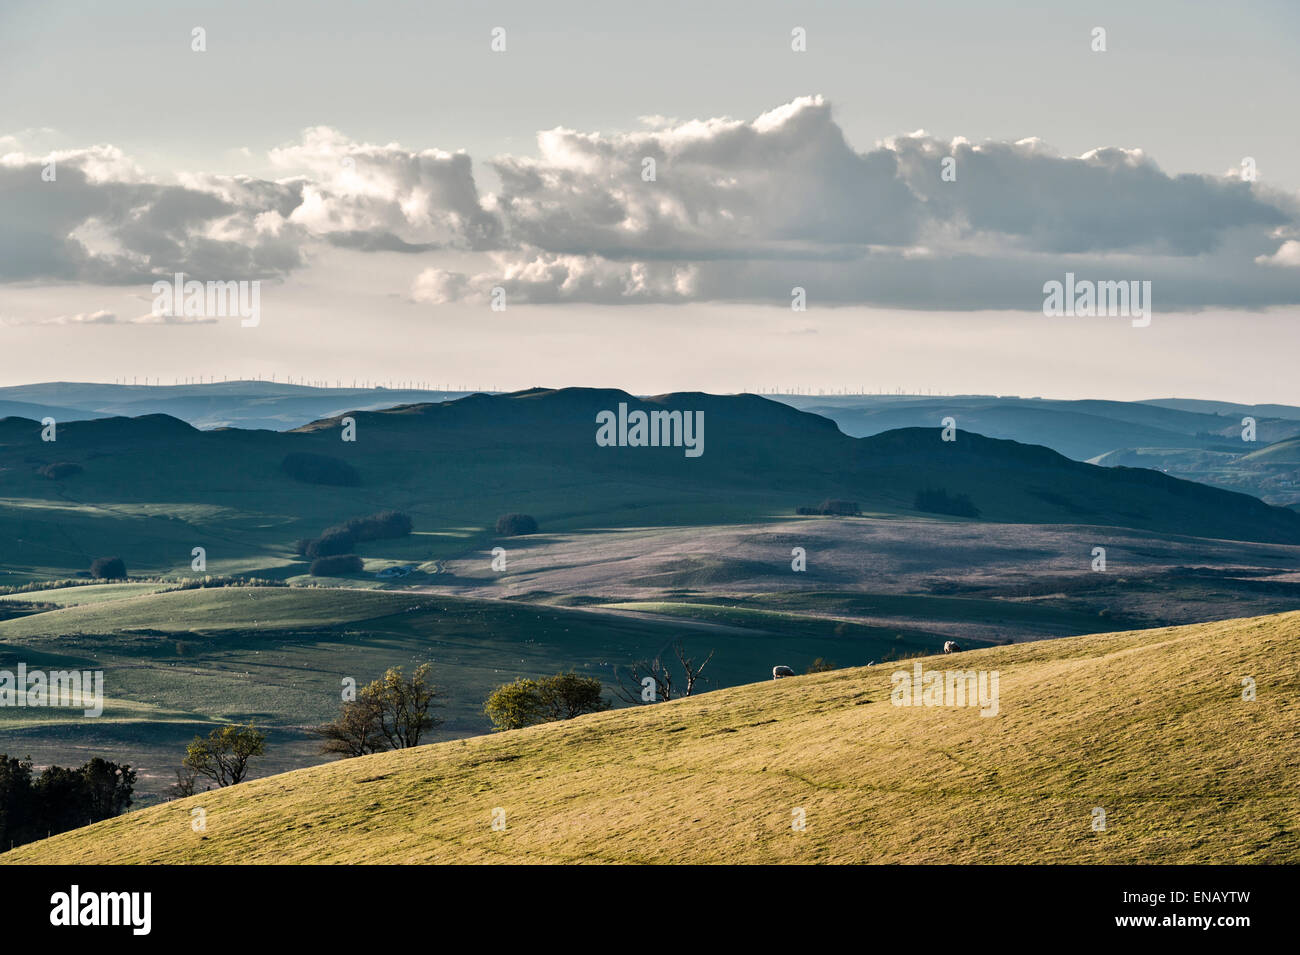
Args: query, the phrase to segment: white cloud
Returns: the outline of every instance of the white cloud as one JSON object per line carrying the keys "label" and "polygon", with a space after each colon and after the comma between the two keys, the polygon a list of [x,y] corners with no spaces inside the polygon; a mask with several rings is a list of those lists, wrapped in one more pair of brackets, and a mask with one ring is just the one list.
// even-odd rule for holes
{"label": "white cloud", "polygon": [[1262,265],[1281,266],[1285,267],[1300,268],[1300,240],[1287,240],[1271,255],[1261,255],[1256,257],[1255,261]]}
{"label": "white cloud", "polygon": [[[537,157],[505,156],[491,161],[501,186],[495,195],[480,195],[468,154],[358,142],[329,127],[315,127],[269,154],[281,180],[187,172],[166,183],[150,178],[113,146],[59,152],[57,183],[40,181],[41,156],[15,149],[0,159],[0,281],[42,280],[129,284],[180,271],[198,278],[243,279],[281,276],[304,265],[314,242],[368,252],[403,252],[419,258],[409,297],[429,304],[481,298],[500,285],[512,302],[676,303],[713,300],[788,303],[792,285],[805,286],[811,302],[926,308],[1041,308],[1041,284],[1068,271],[1100,279],[1151,279],[1164,307],[1252,307],[1300,302],[1300,279],[1289,268],[1300,253],[1292,239],[1299,215],[1296,199],[1254,183],[1218,176],[1168,175],[1140,148],[1105,146],[1065,157],[1034,136],[1013,142],[940,139],[919,130],[858,150],[849,144],[823,97],[806,95],[747,120],[719,117],[681,121],[650,115],[632,132],[604,133],[555,128],[537,134]],[[947,159],[957,175],[950,181],[940,174]]]}

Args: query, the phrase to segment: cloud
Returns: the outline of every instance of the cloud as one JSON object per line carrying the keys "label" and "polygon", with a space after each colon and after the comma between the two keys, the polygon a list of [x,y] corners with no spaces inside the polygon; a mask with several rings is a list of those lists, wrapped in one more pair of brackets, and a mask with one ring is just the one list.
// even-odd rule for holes
{"label": "cloud", "polygon": [[432,149],[414,152],[393,143],[381,146],[355,143],[328,126],[306,129],[300,143],[271,150],[271,163],[285,170],[304,174],[300,202],[286,218],[312,234],[332,237],[337,244],[355,248],[394,251],[421,251],[442,246],[469,249],[493,248],[499,240],[500,222],[481,207],[469,155]]}
{"label": "cloud", "polygon": [[[1106,146],[1075,157],[1061,155],[1039,139],[975,143],[964,138],[943,141],[919,131],[858,151],[848,144],[824,98],[803,97],[747,121],[726,119],[680,122],[647,116],[649,129],[610,136],[555,128],[538,135],[538,158],[502,158],[493,163],[503,188],[485,204],[499,214],[510,248],[495,257],[492,270],[436,278],[441,294],[476,300],[492,287],[505,288],[510,301],[618,303],[717,301],[789,303],[793,286],[805,287],[811,303],[933,309],[1040,309],[1043,282],[1072,271],[1100,280],[1151,279],[1163,307],[1251,307],[1300,302],[1300,281],[1261,274],[1260,265],[1278,250],[1277,229],[1297,222],[1296,200],[1249,182],[1216,176],[1166,175],[1142,150]],[[418,278],[413,297],[431,280]]]}
{"label": "cloud", "polygon": [[[208,179],[204,188],[150,181],[115,148],[100,146],[37,157],[13,152],[0,158],[0,251],[0,281],[72,281],[117,285],[151,282],[155,277],[177,271],[205,277],[258,278],[278,276],[302,264],[301,240],[269,226],[265,216],[274,214],[277,207],[293,208],[292,187],[249,181]],[[53,159],[53,180],[41,176]]]}
{"label": "cloud", "polygon": [[1294,240],[1287,240],[1271,255],[1259,255],[1255,260],[1258,264],[1296,268],[1300,268],[1300,241]]}
{"label": "cloud", "polygon": [[48,320],[42,324],[70,325],[101,324],[117,324],[117,316],[113,312],[106,310],[99,310],[94,312],[77,314],[66,316],[59,316]]}
{"label": "cloud", "polygon": [[[419,262],[407,294],[415,301],[438,304],[484,299],[500,286],[511,303],[681,303],[711,301],[789,303],[792,287],[805,287],[810,304],[864,304],[917,309],[1040,309],[1043,283],[1069,272],[1095,280],[1151,279],[1158,307],[1247,307],[1300,303],[1297,199],[1238,176],[1168,175],[1140,148],[1107,146],[1066,157],[1035,137],[1011,142],[940,139],[919,130],[860,149],[850,145],[823,97],[806,95],[749,119],[644,117],[635,131],[605,134],[556,128],[538,133],[536,156],[502,156],[490,161],[501,188],[480,195],[468,154],[357,142],[330,127],[314,127],[269,154],[282,179],[183,173],[170,183],[154,181],[112,146],[56,153],[57,183],[41,182],[42,158],[16,151],[0,157],[0,219],[12,225],[0,238],[0,279],[135,283],[182,271],[202,280],[280,277],[306,264],[314,243],[364,254],[401,253]],[[450,259],[472,263],[464,272],[448,268]]]}

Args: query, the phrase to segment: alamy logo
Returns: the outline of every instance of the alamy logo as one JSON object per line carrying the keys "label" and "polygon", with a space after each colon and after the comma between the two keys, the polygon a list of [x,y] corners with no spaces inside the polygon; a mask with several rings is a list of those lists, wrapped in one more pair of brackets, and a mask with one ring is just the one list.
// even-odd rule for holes
{"label": "alamy logo", "polygon": [[152,285],[154,300],[151,313],[156,317],[215,318],[240,316],[242,327],[256,327],[260,322],[260,281],[210,281],[203,283],[196,280],[184,281],[183,273],[176,273],[172,283],[160,280]]}
{"label": "alamy logo", "polygon": [[891,675],[892,684],[891,701],[895,706],[917,706],[980,707],[980,717],[995,717],[999,710],[999,671],[951,670],[924,670],[918,661],[912,671],[898,670]]}
{"label": "alamy logo", "polygon": [[684,447],[686,457],[700,457],[704,451],[704,411],[627,411],[627,403],[619,403],[617,413],[606,409],[596,414],[596,444],[601,447]]}
{"label": "alamy logo", "polygon": [[19,663],[16,671],[0,670],[0,707],[57,707],[82,708],[86,717],[99,717],[103,711],[103,671],[52,671],[28,670],[25,663]]}
{"label": "alamy logo", "polygon": [[1091,317],[1095,316],[1132,317],[1132,327],[1147,327],[1151,321],[1151,281],[1126,280],[1094,282],[1090,280],[1076,280],[1073,272],[1067,272],[1064,283],[1054,280],[1046,282],[1043,286],[1044,299],[1043,314],[1048,317],[1073,316]]}
{"label": "alamy logo", "polygon": [[68,892],[58,892],[51,895],[50,925],[58,927],[93,926],[130,926],[136,936],[148,935],[151,930],[151,916],[152,898],[150,892],[82,892],[75,883]]}

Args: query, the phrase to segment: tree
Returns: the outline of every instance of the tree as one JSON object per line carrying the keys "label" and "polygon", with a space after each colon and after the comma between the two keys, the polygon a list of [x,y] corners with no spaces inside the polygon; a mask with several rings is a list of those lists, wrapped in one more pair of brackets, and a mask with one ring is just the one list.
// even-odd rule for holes
{"label": "tree", "polygon": [[711,649],[708,655],[697,665],[693,658],[689,657],[681,640],[673,644],[673,650],[684,675],[684,696],[689,697],[693,692],[696,684],[704,668],[712,658],[716,651]]}
{"label": "tree", "polygon": [[127,577],[125,565],[121,557],[101,557],[96,559],[91,563],[90,572],[93,577],[103,579],[123,579]]}
{"label": "tree", "polygon": [[90,824],[92,820],[89,809],[89,789],[84,776],[76,769],[51,765],[42,772],[33,785],[33,792],[37,808],[37,832],[60,832]]}
{"label": "tree", "polygon": [[676,641],[670,648],[672,658],[676,660],[679,673],[675,672],[670,662],[658,656],[649,661],[638,661],[625,668],[616,668],[615,672],[620,684],[615,690],[621,698],[632,704],[672,700],[675,694],[685,697],[692,695],[703,671],[717,651],[711,650],[703,660],[697,663],[690,655],[681,641]]}
{"label": "tree", "polygon": [[339,486],[356,486],[361,483],[359,473],[347,462],[333,457],[303,452],[293,452],[286,455],[281,464],[281,470],[294,479],[308,483]]}
{"label": "tree", "polygon": [[538,680],[522,678],[497,688],[485,701],[484,710],[492,721],[496,730],[510,730],[540,723],[569,719],[588,713],[599,712],[609,708],[611,704],[602,697],[603,687],[599,679],[580,676],[574,670]]}
{"label": "tree", "polygon": [[26,760],[0,753],[0,850],[4,850],[35,838],[33,824],[33,797],[31,779],[32,764],[30,758]]}
{"label": "tree", "polygon": [[246,777],[249,760],[265,754],[265,735],[250,722],[246,725],[238,724],[227,725],[213,730],[206,739],[196,736],[187,748],[183,764],[185,768],[215,781],[220,788],[237,784]]}
{"label": "tree", "polygon": [[424,732],[441,724],[443,720],[430,715],[429,709],[442,705],[436,702],[437,690],[428,680],[431,664],[420,664],[408,679],[404,679],[401,667],[389,668],[382,679],[371,683],[358,694],[359,699],[366,701],[378,711],[378,730],[391,748],[398,749],[417,746]]}
{"label": "tree", "polygon": [[183,798],[194,795],[196,789],[197,773],[185,767],[176,770],[176,781],[167,788],[166,793],[174,798]]}
{"label": "tree", "polygon": [[521,678],[499,687],[490,694],[484,705],[484,710],[494,724],[494,729],[501,731],[517,729],[545,721],[540,696],[540,686],[535,679]]}
{"label": "tree", "polygon": [[351,531],[345,528],[329,528],[318,538],[308,542],[305,552],[305,556],[312,559],[353,553],[356,547],[356,537]]}
{"label": "tree", "polygon": [[545,708],[556,720],[573,718],[580,715],[603,711],[612,705],[602,697],[603,687],[599,679],[581,676],[572,671],[557,674],[542,681],[543,696],[542,701]]}
{"label": "tree", "polygon": [[364,568],[364,561],[360,556],[349,554],[315,558],[309,568],[309,574],[313,576],[342,576],[361,572]]}
{"label": "tree", "polygon": [[363,692],[359,699],[343,703],[340,716],[334,721],[318,727],[314,732],[323,739],[321,753],[350,757],[361,756],[383,751],[388,748],[387,741],[383,733],[380,707],[374,695],[368,695]]}
{"label": "tree", "polygon": [[93,822],[117,816],[131,807],[137,772],[125,764],[120,765],[95,756],[79,770],[86,781],[89,811]]}
{"label": "tree", "polygon": [[519,513],[511,513],[500,516],[496,521],[495,530],[499,536],[517,536],[537,533],[540,528],[535,518],[530,515]]}
{"label": "tree", "polygon": [[33,780],[31,761],[0,755],[0,848],[6,848],[118,815],[130,807],[136,774],[130,767],[96,757],[76,769],[54,765],[47,768]]}
{"label": "tree", "polygon": [[806,672],[810,674],[831,671],[837,668],[833,662],[828,661],[821,657],[817,657],[810,665]]}

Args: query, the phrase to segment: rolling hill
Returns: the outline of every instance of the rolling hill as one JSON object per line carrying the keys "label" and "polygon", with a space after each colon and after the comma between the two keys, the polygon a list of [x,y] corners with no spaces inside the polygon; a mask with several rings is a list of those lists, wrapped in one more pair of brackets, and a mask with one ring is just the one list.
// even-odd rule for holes
{"label": "rolling hill", "polygon": [[[925,670],[958,667],[999,672],[998,713],[985,718],[976,707],[891,706],[894,665],[859,668],[739,687],[676,701],[313,767],[167,803],[28,845],[0,856],[8,864],[636,862],[673,863],[1294,863],[1300,860],[1300,798],[1295,761],[1300,711],[1300,613],[1175,628],[1077,637],[920,660]],[[203,832],[191,827],[197,809],[207,814]]]}
{"label": "rolling hill", "polygon": [[38,419],[50,415],[60,422],[112,416],[137,417],[152,414],[169,414],[199,428],[233,427],[284,430],[349,409],[378,409],[406,403],[439,401],[470,394],[466,390],[445,391],[406,387],[328,387],[255,380],[166,385],[136,385],[66,382],[54,382],[0,387],[0,418],[12,415]]}
{"label": "rolling hill", "polygon": [[[1143,469],[1095,467],[1042,448],[960,431],[956,442],[942,442],[938,428],[907,428],[859,439],[846,436],[830,420],[755,396],[669,395],[640,401],[620,391],[566,388],[355,412],[357,441],[343,441],[342,415],[287,432],[232,429],[201,431],[165,414],[68,422],[59,426],[56,442],[42,442],[38,422],[12,417],[0,423],[0,584],[68,575],[85,569],[95,556],[120,555],[133,573],[188,573],[191,549],[200,544],[209,552],[209,572],[291,577],[304,571],[292,543],[349,517],[390,508],[410,512],[420,533],[375,553],[399,562],[443,559],[489,541],[496,516],[513,510],[534,514],[546,530],[569,531],[636,526],[683,526],[772,520],[828,498],[855,500],[867,514],[915,516],[916,493],[933,488],[968,497],[985,521],[1109,525],[1211,538],[1281,543],[1300,543],[1300,518],[1292,511]],[[622,404],[633,410],[703,411],[705,452],[689,458],[680,447],[597,447],[595,414]],[[298,481],[280,468],[287,454],[299,452],[334,458],[357,471],[357,486],[331,486]],[[52,479],[41,472],[46,464],[74,464],[81,472]]]}

